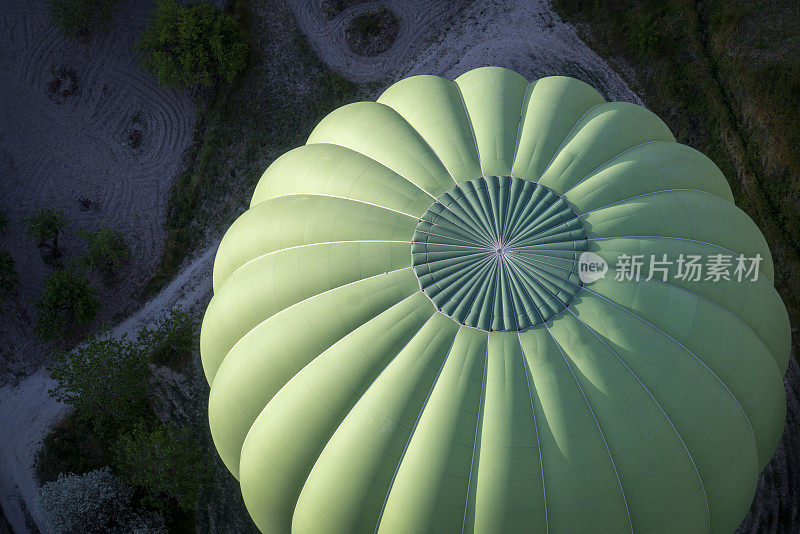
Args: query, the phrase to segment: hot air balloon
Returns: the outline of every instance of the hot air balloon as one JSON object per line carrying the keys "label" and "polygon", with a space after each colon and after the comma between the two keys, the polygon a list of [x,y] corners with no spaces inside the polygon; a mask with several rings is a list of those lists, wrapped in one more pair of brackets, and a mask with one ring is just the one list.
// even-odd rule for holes
{"label": "hot air balloon", "polygon": [[[665,124],[648,109],[625,102],[606,102],[596,90],[581,81],[556,75],[531,81],[508,69],[488,67],[472,70],[452,81],[434,76],[414,76],[392,85],[374,102],[356,102],[333,111],[316,126],[306,144],[277,158],[257,184],[249,209],[231,225],[220,244],[213,271],[214,294],[203,320],[200,352],[210,388],[209,423],[219,455],[239,482],[248,512],[262,532],[732,532],[749,510],[759,474],[775,451],[785,420],[783,377],[789,357],[790,331],[787,312],[773,285],[773,266],[768,246],[756,225],[735,204],[724,176],[707,157],[676,141]],[[724,257],[761,259],[746,277],[685,273],[693,260]],[[656,259],[661,269],[634,277],[620,268],[633,257]],[[580,275],[581,257],[588,253],[608,264],[591,282]]]}

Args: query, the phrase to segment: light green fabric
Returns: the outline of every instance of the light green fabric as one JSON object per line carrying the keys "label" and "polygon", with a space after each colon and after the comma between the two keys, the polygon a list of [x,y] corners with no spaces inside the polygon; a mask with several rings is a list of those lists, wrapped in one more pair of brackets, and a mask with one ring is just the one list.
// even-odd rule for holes
{"label": "light green fabric", "polygon": [[[200,340],[203,366],[210,385],[209,414],[212,436],[223,462],[239,480],[247,509],[262,532],[482,532],[733,532],[749,508],[759,473],[772,456],[782,433],[786,408],[782,380],[789,359],[790,327],[785,307],[773,286],[773,263],[767,243],[755,224],[735,204],[724,176],[707,157],[676,142],[665,124],[645,108],[626,103],[606,103],[598,92],[579,80],[554,75],[531,82],[506,69],[487,66],[451,80],[419,75],[394,84],[375,102],[359,102],[335,110],[314,129],[307,144],[282,155],[263,173],[248,209],[227,231],[214,262],[214,294],[204,317]],[[710,255],[762,255],[757,281],[679,279],[673,262],[667,279],[617,280],[617,266],[625,255]],[[583,250],[599,255],[612,267],[603,279],[583,284],[575,267]]]}

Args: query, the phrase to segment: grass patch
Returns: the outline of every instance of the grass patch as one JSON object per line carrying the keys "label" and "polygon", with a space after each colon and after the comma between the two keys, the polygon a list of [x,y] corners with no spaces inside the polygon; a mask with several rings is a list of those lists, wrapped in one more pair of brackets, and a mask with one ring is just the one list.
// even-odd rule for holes
{"label": "grass patch", "polygon": [[[712,0],[701,2],[682,0],[554,0],[554,6],[566,20],[578,23],[585,40],[602,55],[631,66],[636,78],[628,81],[647,103],[671,128],[678,141],[702,151],[717,164],[729,180],[737,204],[756,222],[769,243],[775,264],[775,285],[788,309],[791,322],[800,325],[800,217],[796,214],[800,196],[800,126],[795,117],[800,105],[800,12],[792,0]],[[793,346],[800,344],[800,334],[793,332]]]}
{"label": "grass patch", "polygon": [[145,295],[152,295],[174,276],[182,263],[198,246],[210,227],[220,232],[245,209],[255,184],[269,164],[283,152],[303,144],[315,124],[333,109],[357,99],[359,87],[328,68],[314,53],[298,29],[291,11],[279,2],[260,12],[256,3],[239,0],[231,8],[248,32],[254,54],[250,67],[234,84],[220,87],[199,114],[193,142],[185,157],[185,167],[170,189],[165,226],[167,234],[164,250],[158,269],[146,286]]}

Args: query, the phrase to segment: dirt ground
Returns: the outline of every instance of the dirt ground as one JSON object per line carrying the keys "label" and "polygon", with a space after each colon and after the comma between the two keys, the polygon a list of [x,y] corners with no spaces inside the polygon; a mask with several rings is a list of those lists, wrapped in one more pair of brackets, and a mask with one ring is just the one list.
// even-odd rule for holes
{"label": "dirt ground", "polygon": [[43,0],[6,0],[0,10],[0,174],[0,204],[10,222],[0,239],[15,261],[19,279],[17,294],[0,307],[0,344],[5,356],[0,363],[0,383],[33,372],[45,359],[46,349],[32,338],[33,304],[51,267],[45,264],[35,243],[24,235],[26,224],[21,220],[32,215],[38,207],[63,209],[67,225],[60,240],[66,262],[82,254],[86,242],[76,235],[80,229],[95,230],[102,222],[123,233],[132,253],[118,280],[109,285],[93,279],[102,303],[99,321],[111,321],[132,312],[136,295],[157,262],[163,241],[162,223],[169,188],[181,164],[181,155],[191,141],[195,111],[189,95],[159,88],[152,77],[138,68],[131,49],[153,6],[150,1],[124,0],[117,6],[113,30],[104,35],[93,35],[87,44],[68,41],[51,25]]}

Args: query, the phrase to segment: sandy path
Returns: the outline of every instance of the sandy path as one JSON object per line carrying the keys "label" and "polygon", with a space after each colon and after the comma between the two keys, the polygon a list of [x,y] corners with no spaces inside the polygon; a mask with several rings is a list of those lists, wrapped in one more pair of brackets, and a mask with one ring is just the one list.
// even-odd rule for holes
{"label": "sandy path", "polygon": [[[17,533],[27,532],[26,515],[20,503],[21,498],[33,521],[43,533],[47,531],[36,504],[36,497],[38,489],[33,470],[33,461],[49,428],[65,414],[68,408],[52,399],[46,391],[54,386],[46,371],[42,369],[15,385],[0,386],[0,482],[0,503],[9,522]],[[152,325],[167,310],[176,305],[187,309],[207,299],[211,292],[211,273],[216,246],[212,246],[196,258],[158,295],[133,315],[113,329],[113,334],[118,336],[125,333],[134,338],[141,326]]]}
{"label": "sandy path", "polygon": [[4,514],[15,532],[19,534],[28,531],[25,509],[29,512],[33,521],[44,531],[40,515],[35,503],[38,488],[32,468],[36,453],[40,449],[42,440],[52,424],[56,423],[67,411],[67,407],[51,399],[46,391],[53,386],[44,368],[20,382],[15,388],[8,384],[0,389],[0,419],[2,426],[0,437],[0,502]]}

